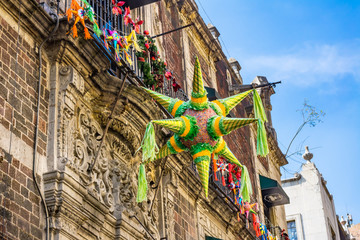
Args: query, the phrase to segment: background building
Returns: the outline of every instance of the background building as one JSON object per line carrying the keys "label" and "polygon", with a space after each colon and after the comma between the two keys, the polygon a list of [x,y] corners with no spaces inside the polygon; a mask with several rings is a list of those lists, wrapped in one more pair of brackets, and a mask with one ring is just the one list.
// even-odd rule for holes
{"label": "background building", "polygon": [[302,167],[301,171],[292,178],[283,180],[282,185],[285,191],[290,198],[290,204],[285,205],[286,217],[288,229],[288,232],[290,239],[306,240],[319,239],[331,239],[336,240],[340,239],[338,223],[333,198],[326,186],[326,182],[314,163],[310,161],[314,155],[307,150],[302,157],[307,161]]}
{"label": "background building", "polygon": [[[80,37],[74,38],[68,34],[70,26],[63,14],[70,4],[69,0],[25,1],[0,1],[0,45],[1,53],[0,76],[0,137],[1,159],[0,167],[1,237],[11,239],[72,239],[204,239],[212,237],[222,239],[255,239],[255,231],[245,226],[245,217],[237,218],[238,209],[229,191],[210,179],[209,198],[205,198],[189,153],[172,155],[147,166],[147,177],[150,184],[147,202],[136,203],[137,175],[141,154],[136,151],[140,146],[146,123],[150,120],[171,117],[169,113],[142,90],[144,74],[138,68],[135,52],[130,50],[135,63],[131,66],[122,60],[121,65],[114,64],[113,57],[102,47],[100,39],[84,40],[81,36],[82,27],[78,25]],[[214,26],[207,26],[198,13],[196,4],[191,0],[176,1],[164,0],[144,6],[133,7],[132,15],[145,21],[142,30],[148,29],[153,36],[193,23],[191,26],[156,38],[160,56],[164,57],[182,90],[176,91],[166,81],[160,91],[165,94],[185,100],[190,92],[195,54],[199,57],[205,82],[208,88],[214,90],[214,95],[224,98],[238,92],[231,87],[243,84],[240,72],[241,66],[235,59],[227,60],[217,39],[219,33]],[[246,127],[235,131],[225,139],[241,163],[245,164],[249,170],[254,192],[250,202],[262,202],[261,188],[258,173],[279,181],[279,166],[287,163],[277,145],[276,136],[270,122],[267,127],[270,152],[268,158],[258,159],[256,155],[256,132],[254,128]],[[111,14],[111,1],[90,0],[101,28],[109,21],[127,35],[132,30],[125,26],[122,21]],[[236,117],[246,117],[252,114],[252,103],[250,99],[229,113]],[[271,212],[269,223],[286,228],[282,209]],[[156,140],[161,146],[170,138],[170,132],[165,129],[156,128]],[[270,119],[270,96],[273,90],[269,87],[261,92]],[[57,12],[60,17],[59,26],[54,16]],[[265,166],[257,170],[258,160]],[[260,218],[264,219],[266,215],[261,208]]]}
{"label": "background building", "polygon": [[357,225],[353,225],[349,228],[348,229],[350,233],[351,238],[349,239],[353,240],[351,239],[356,239],[356,240],[360,239],[360,224],[355,224]]}

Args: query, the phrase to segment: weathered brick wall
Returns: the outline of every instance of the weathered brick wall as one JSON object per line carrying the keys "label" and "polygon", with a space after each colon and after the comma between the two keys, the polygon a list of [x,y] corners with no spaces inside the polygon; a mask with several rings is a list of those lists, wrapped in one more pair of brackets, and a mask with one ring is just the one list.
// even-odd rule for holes
{"label": "weathered brick wall", "polygon": [[177,190],[175,194],[174,213],[174,217],[175,223],[174,228],[175,236],[176,240],[181,239],[185,239],[190,240],[197,239],[197,237],[196,232],[197,234],[196,225],[196,215],[195,208],[187,199],[187,198],[182,195],[181,195]]}
{"label": "weathered brick wall", "polygon": [[11,239],[42,239],[42,232],[43,224],[40,225],[40,200],[32,178],[32,170],[24,165],[17,159],[13,158],[10,164],[6,159],[0,165],[0,200],[1,204],[0,211],[0,236]]}
{"label": "weathered brick wall", "polygon": [[229,95],[228,91],[229,87],[227,80],[226,82],[227,76],[226,72],[227,68],[227,67],[224,61],[222,60],[220,60],[215,63],[216,68],[217,72],[216,73],[217,82],[219,95],[222,97],[228,97]]}
{"label": "weathered brick wall", "polygon": [[[183,62],[183,46],[182,42],[181,31],[176,31],[162,36],[163,40],[163,46],[165,50],[165,58],[167,62],[169,68],[173,73],[177,81],[181,87],[184,87],[184,82],[183,75],[184,77]],[[181,26],[180,21],[179,13],[175,4],[167,8],[162,0],[159,4],[159,15],[161,19],[162,31],[165,32],[176,29]]]}
{"label": "weathered brick wall", "polygon": [[[24,29],[20,28],[19,47],[17,49],[17,23],[6,14],[1,14],[0,23],[0,118],[2,133],[0,150],[5,153],[5,157],[0,164],[0,221],[1,229],[0,233],[6,238],[13,239],[42,239],[44,223],[40,221],[40,198],[34,184],[32,177],[31,154],[34,143],[36,116],[38,69],[39,62],[34,51],[34,46],[27,41]],[[49,96],[49,92],[47,88],[47,61],[43,58],[41,101],[39,124],[39,140],[38,151],[42,156],[46,155],[47,128],[48,108],[47,100]],[[12,131],[12,140],[10,143],[10,131]],[[16,65],[16,57],[18,51],[18,60]],[[11,153],[8,152],[11,143]],[[24,154],[26,148],[29,154]],[[13,124],[11,128],[11,120]]]}
{"label": "weathered brick wall", "polygon": [[199,59],[200,64],[203,77],[204,84],[207,86],[213,87],[211,83],[210,78],[209,67],[207,63],[203,57],[200,53],[200,52],[196,47],[194,43],[190,40],[189,42],[189,46],[190,52],[193,56],[191,56],[191,61],[192,65],[195,65],[195,57],[196,55]]}
{"label": "weathered brick wall", "polygon": [[[0,112],[1,124],[8,130],[10,130],[10,125],[13,110],[13,134],[24,141],[28,146],[33,147],[34,143],[34,136],[36,117],[38,70],[39,62],[32,46],[20,36],[19,38],[18,63],[16,66],[17,40],[17,30],[14,26],[10,26],[6,20],[0,17],[0,48],[1,52],[0,73]],[[49,92],[47,88],[47,61],[43,59],[42,77],[41,100],[39,122],[39,143],[38,150],[41,155],[46,155],[46,140],[48,107],[46,103],[49,96]]]}

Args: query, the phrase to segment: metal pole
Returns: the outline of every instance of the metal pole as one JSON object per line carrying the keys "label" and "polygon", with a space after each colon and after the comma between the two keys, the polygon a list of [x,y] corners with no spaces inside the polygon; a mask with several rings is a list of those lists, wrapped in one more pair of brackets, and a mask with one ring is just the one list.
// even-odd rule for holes
{"label": "metal pole", "polygon": [[95,155],[94,161],[89,166],[88,171],[91,172],[96,163],[97,160],[103,144],[104,140],[106,136],[111,123],[113,119],[112,120],[112,116],[113,114],[118,101],[122,93],[125,83],[126,79],[128,75],[128,73],[127,71],[123,79],[122,84],[118,93],[115,100],[114,105],[110,114],[108,117],[108,121],[102,138],[98,149]]}
{"label": "metal pole", "polygon": [[155,239],[150,233],[148,230],[143,224],[137,217],[136,215],[132,215],[132,216],[129,217],[131,218],[135,218],[138,222],[145,230],[150,236],[151,238],[155,240]]}

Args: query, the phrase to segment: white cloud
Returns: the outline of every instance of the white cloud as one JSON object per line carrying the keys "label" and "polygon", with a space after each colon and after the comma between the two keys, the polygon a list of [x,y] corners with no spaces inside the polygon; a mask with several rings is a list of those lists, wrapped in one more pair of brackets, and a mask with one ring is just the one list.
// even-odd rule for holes
{"label": "white cloud", "polygon": [[269,81],[276,81],[280,80],[297,85],[307,86],[328,83],[332,84],[335,80],[346,76],[350,76],[357,81],[360,81],[360,39],[333,45],[325,45],[305,44],[301,47],[299,47],[289,50],[287,54],[255,56],[243,60],[244,73],[255,75],[264,75],[268,77]]}

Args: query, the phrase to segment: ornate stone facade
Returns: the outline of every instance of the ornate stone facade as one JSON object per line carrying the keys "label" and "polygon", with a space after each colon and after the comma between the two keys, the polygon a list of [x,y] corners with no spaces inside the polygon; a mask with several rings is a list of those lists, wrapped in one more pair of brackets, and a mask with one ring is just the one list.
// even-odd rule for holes
{"label": "ornate stone facade", "polygon": [[[1,54],[0,99],[1,133],[0,183],[1,220],[6,224],[0,229],[3,236],[18,239],[44,239],[47,229],[51,239],[195,239],[203,239],[208,236],[226,239],[255,239],[253,231],[246,228],[244,219],[236,220],[236,207],[221,193],[214,186],[210,186],[208,200],[204,197],[198,177],[189,154],[183,153],[163,159],[147,165],[147,178],[149,183],[148,202],[136,203],[138,169],[141,157],[140,147],[146,124],[149,120],[166,118],[170,115],[157,104],[140,88],[141,80],[128,66],[118,67],[117,75],[110,72],[111,64],[95,43],[67,35],[69,26],[65,18],[61,18],[56,34],[47,41],[43,50],[42,88],[39,121],[40,138],[37,159],[32,163],[33,144],[35,122],[36,84],[38,64],[36,49],[54,27],[54,21],[36,0],[28,0],[17,4],[12,1],[0,1],[0,44]],[[220,92],[221,97],[229,96],[228,87],[221,88],[224,81],[228,84],[242,81],[226,59],[219,44],[213,37],[198,13],[195,2],[191,0],[177,1],[163,0],[134,11],[148,20],[154,35],[193,22],[195,26],[158,39],[160,54],[164,56],[185,91],[189,93],[193,64],[193,54],[197,54],[201,60],[206,83]],[[248,166],[254,180],[254,133],[248,128],[236,132],[228,143],[240,160]],[[16,50],[17,28],[19,12],[21,17],[19,30],[21,43],[18,73],[14,67]],[[158,145],[164,144],[170,136],[166,129],[155,128]],[[115,100],[125,75],[127,76],[124,89],[115,105]],[[240,117],[247,113],[242,105],[233,112]],[[35,188],[32,170],[39,181],[40,192]],[[14,151],[7,151],[11,134]],[[14,98],[12,94],[15,87],[19,87]],[[54,7],[57,1],[46,1]],[[64,6],[64,1],[60,1],[60,11]],[[16,124],[10,129],[12,120]],[[45,205],[40,204],[43,196]],[[258,183],[253,181],[255,189]],[[258,197],[256,191],[253,200]]]}

